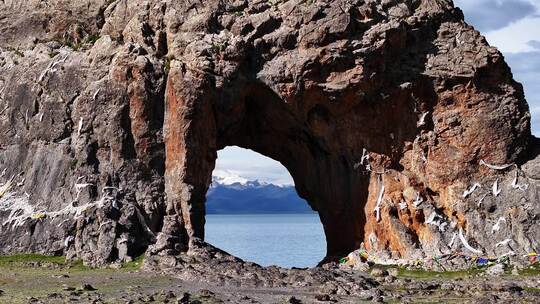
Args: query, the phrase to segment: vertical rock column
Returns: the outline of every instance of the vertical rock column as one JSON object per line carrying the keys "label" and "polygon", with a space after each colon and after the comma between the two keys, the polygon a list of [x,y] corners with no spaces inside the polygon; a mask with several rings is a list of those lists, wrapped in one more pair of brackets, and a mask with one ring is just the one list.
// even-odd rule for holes
{"label": "vertical rock column", "polygon": [[158,252],[171,253],[176,253],[187,250],[191,240],[204,238],[205,195],[211,180],[211,174],[214,167],[216,157],[215,136],[215,122],[212,111],[212,96],[209,83],[203,74],[197,71],[190,70],[182,63],[175,61],[172,65],[168,78],[166,93],[166,103],[164,129],[166,155],[165,172],[165,189],[167,197],[167,213],[164,219],[163,229],[158,236],[157,242],[149,251],[154,254]]}
{"label": "vertical rock column", "polygon": [[[327,153],[313,152],[315,148],[310,149],[300,149],[302,157],[292,164],[288,161],[282,162],[290,165],[289,169],[295,180],[295,185],[300,196],[307,200],[311,207],[317,211],[324,229],[326,240],[326,256],[323,262],[335,260],[358,248],[362,242],[364,237],[365,214],[363,210],[364,202],[368,195],[369,177],[358,170],[348,172],[354,166],[340,158]],[[310,145],[307,141],[302,143],[305,148]]]}

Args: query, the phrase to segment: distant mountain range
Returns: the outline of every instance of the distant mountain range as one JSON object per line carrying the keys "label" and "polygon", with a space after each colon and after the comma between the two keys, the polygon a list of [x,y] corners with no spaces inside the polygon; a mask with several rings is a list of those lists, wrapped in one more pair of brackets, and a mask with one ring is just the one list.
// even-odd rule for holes
{"label": "distant mountain range", "polygon": [[227,171],[221,170],[216,170],[213,176],[213,180],[207,195],[206,210],[207,214],[274,214],[312,213],[313,211],[309,206],[307,202],[299,197],[293,185],[279,185],[266,182],[261,182],[256,180],[252,181]]}

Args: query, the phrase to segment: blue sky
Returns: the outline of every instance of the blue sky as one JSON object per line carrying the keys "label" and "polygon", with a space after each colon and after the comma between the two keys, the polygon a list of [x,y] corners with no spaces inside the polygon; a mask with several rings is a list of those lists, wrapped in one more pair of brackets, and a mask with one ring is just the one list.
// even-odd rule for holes
{"label": "blue sky", "polygon": [[540,17],[540,0],[454,0],[455,4],[463,10],[466,21],[474,26],[484,35],[490,44],[497,47],[504,55],[507,62],[511,68],[515,79],[524,85],[525,94],[530,107],[532,118],[532,132],[540,138]]}
{"label": "blue sky", "polygon": [[[540,138],[540,0],[454,0],[455,4],[463,10],[467,22],[477,28],[486,38],[490,44],[497,47],[504,55],[506,60],[512,69],[515,79],[524,85],[525,94],[530,107],[532,118],[532,126],[533,134]],[[257,180],[280,184],[294,184],[288,172],[280,163],[252,151],[235,147],[228,147],[218,152],[218,158],[216,169],[224,170],[251,180]]]}

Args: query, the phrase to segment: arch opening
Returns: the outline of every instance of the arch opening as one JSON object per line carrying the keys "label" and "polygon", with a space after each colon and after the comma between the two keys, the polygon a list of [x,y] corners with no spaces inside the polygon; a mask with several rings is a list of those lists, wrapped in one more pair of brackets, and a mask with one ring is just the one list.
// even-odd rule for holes
{"label": "arch opening", "polygon": [[[167,248],[172,248],[169,244],[176,242],[175,235],[182,237],[178,246],[168,250],[180,252],[197,248],[198,240],[205,239],[206,194],[211,184],[218,151],[229,146],[237,146],[254,151],[281,163],[292,176],[298,195],[306,200],[312,209],[317,211],[326,236],[326,254],[322,262],[336,260],[361,246],[364,239],[364,226],[366,222],[363,203],[367,200],[370,177],[360,170],[352,170],[362,154],[340,148],[339,130],[333,130],[327,123],[333,116],[331,107],[319,106],[314,102],[309,108],[316,108],[312,111],[304,111],[293,103],[287,103],[270,88],[260,83],[242,83],[237,83],[217,91],[211,89],[211,83],[201,83],[197,91],[205,93],[192,95],[191,90],[177,89],[174,81],[167,86],[167,116],[165,120],[166,163],[165,186],[167,193],[167,217],[161,234],[163,241],[157,240]],[[311,116],[310,120],[306,122],[306,116]]]}
{"label": "arch opening", "polygon": [[235,146],[230,146],[219,151],[215,168],[212,174],[212,181],[206,196],[205,241],[242,259],[265,266],[277,265],[283,267],[314,267],[326,256],[326,242],[322,224],[317,213],[297,194],[293,180],[287,169],[278,162],[253,151]]}

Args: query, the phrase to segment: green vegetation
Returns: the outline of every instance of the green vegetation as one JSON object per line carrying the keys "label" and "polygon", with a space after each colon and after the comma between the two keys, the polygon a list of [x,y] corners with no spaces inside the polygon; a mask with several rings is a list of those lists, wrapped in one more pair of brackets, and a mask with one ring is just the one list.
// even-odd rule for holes
{"label": "green vegetation", "polygon": [[[75,38],[68,35],[61,40],[54,40],[61,44],[61,45],[70,47],[75,51],[77,51],[88,48],[94,45],[97,40],[101,38],[99,34],[88,34],[79,27],[76,31],[76,36],[81,38]],[[55,50],[48,53],[50,58],[53,58],[60,53]]]}
{"label": "green vegetation", "polygon": [[67,35],[64,39],[63,44],[70,47],[75,51],[81,50],[84,47],[93,46],[100,37],[98,34],[89,34],[84,30],[80,27],[77,27],[72,35]]}
{"label": "green vegetation", "polygon": [[[16,254],[18,255],[0,256],[0,268],[11,268],[15,267],[22,268],[33,268],[38,267],[57,269],[64,269],[72,271],[102,271],[106,272],[113,268],[99,269],[93,269],[84,265],[81,260],[66,260],[66,258],[62,256],[51,256],[36,254]],[[144,259],[144,255],[142,255],[129,262],[125,263],[121,265],[120,269],[126,271],[136,271],[140,269]]]}
{"label": "green vegetation", "polygon": [[[407,267],[394,265],[382,265],[376,264],[371,267],[371,269],[378,268],[387,270],[391,268],[395,268],[398,269],[398,276],[413,279],[431,279],[435,278],[450,279],[462,278],[480,275],[486,271],[487,267],[483,267],[473,266],[467,270],[449,271],[431,271],[420,269],[408,269]],[[518,271],[519,276],[540,276],[540,264],[538,263]],[[505,270],[504,275],[513,276],[512,271],[512,267],[509,267]]]}
{"label": "green vegetation", "polygon": [[11,51],[12,52],[16,55],[20,57],[25,57],[24,53],[23,53],[17,48],[9,47],[9,46],[5,48],[7,51]]}
{"label": "green vegetation", "polygon": [[15,48],[14,53],[20,57],[24,57],[24,54],[20,51],[17,49],[16,50]]}
{"label": "green vegetation", "polygon": [[473,268],[467,270],[455,271],[445,271],[441,272],[433,271],[429,271],[418,269],[414,269],[412,270],[401,267],[399,269],[398,276],[403,277],[418,279],[429,279],[436,278],[453,279],[460,278],[477,275],[483,272],[483,269]]}
{"label": "green vegetation", "polygon": [[140,256],[134,259],[133,261],[129,262],[123,264],[121,268],[125,270],[129,270],[133,271],[138,270],[140,269],[143,263],[144,257],[144,255],[140,255]]}
{"label": "green vegetation", "polygon": [[7,266],[21,266],[25,264],[37,263],[42,264],[47,263],[61,265],[66,265],[66,259],[61,256],[48,256],[36,254],[17,254],[19,255],[0,256],[0,267]]}
{"label": "green vegetation", "polygon": [[[8,256],[0,256],[0,289],[4,292],[0,293],[0,303],[28,303],[30,298],[46,298],[51,295],[57,295],[61,294],[65,296],[72,292],[79,294],[92,294],[93,291],[83,290],[83,284],[89,284],[95,288],[107,298],[119,298],[124,290],[138,286],[145,288],[158,288],[155,286],[166,286],[170,283],[168,277],[152,276],[152,281],[148,280],[149,275],[139,270],[145,257],[141,256],[131,262],[123,264],[120,268],[92,268],[84,266],[81,260],[71,261],[62,256],[50,256],[35,254],[20,254]],[[118,300],[111,300],[106,303],[118,303]]]}
{"label": "green vegetation", "polygon": [[530,287],[523,287],[524,290],[528,292],[534,293],[538,293],[540,296],[540,288]]}
{"label": "green vegetation", "polygon": [[70,162],[70,168],[73,170],[75,170],[77,166],[78,162],[78,160],[76,159],[72,159]]}
{"label": "green vegetation", "polygon": [[226,49],[228,45],[228,43],[227,42],[219,41],[213,41],[212,46],[213,51],[219,54],[223,53]]}
{"label": "green vegetation", "polygon": [[53,58],[60,53],[57,51],[52,51],[47,54],[50,56],[48,57],[52,59]]}
{"label": "green vegetation", "polygon": [[540,274],[540,263],[535,263],[537,264],[532,265],[527,268],[520,270],[519,273],[520,275],[529,276],[539,276]]}
{"label": "green vegetation", "polygon": [[97,34],[92,34],[88,36],[85,39],[86,43],[88,43],[92,45],[96,44],[94,43],[101,37]]}
{"label": "green vegetation", "polygon": [[165,58],[164,66],[164,70],[165,74],[168,74],[171,68],[171,64],[174,59],[175,59],[174,56],[170,55]]}

